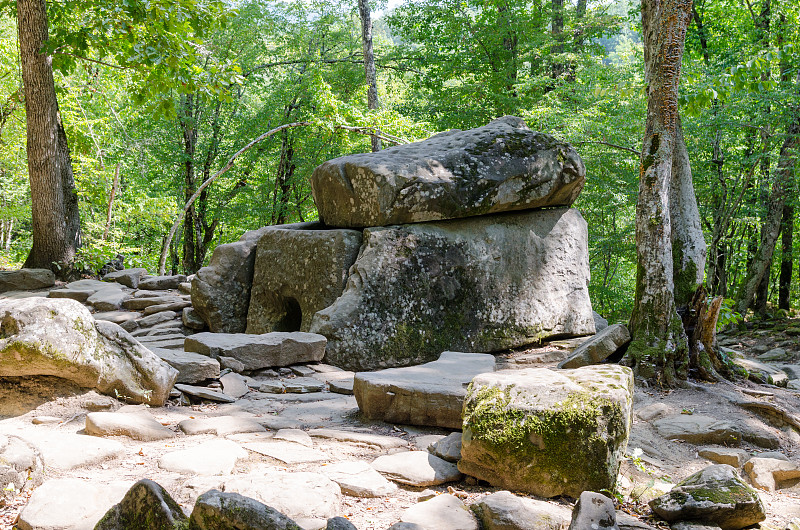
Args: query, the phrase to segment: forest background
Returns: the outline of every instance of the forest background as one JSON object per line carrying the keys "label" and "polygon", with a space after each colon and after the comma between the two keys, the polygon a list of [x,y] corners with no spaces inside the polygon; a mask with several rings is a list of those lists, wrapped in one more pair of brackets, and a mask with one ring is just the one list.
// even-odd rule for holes
{"label": "forest background", "polygon": [[[364,128],[375,127],[384,135],[384,148],[396,140],[414,141],[451,128],[472,128],[506,114],[522,116],[530,127],[573,143],[587,165],[587,185],[575,205],[589,222],[590,292],[596,310],[613,321],[627,321],[633,305],[636,274],[635,211],[646,108],[639,6],[628,1],[410,0],[389,10],[385,4],[372,4],[379,106],[369,110],[358,1],[121,1],[146,15],[129,46],[97,46],[97,32],[118,22],[109,2],[81,0],[68,9],[51,2],[48,13],[58,101],[72,158],[81,219],[81,243],[76,267],[94,272],[119,252],[127,265],[157,270],[162,242],[188,199],[239,150],[259,135],[283,124],[308,123],[281,131],[244,152],[235,165],[199,195],[169,248],[168,270],[190,274],[206,263],[215,246],[238,239],[243,232],[266,225],[317,219],[308,181],[314,168],[327,159],[372,148]],[[764,253],[765,234],[779,207],[780,233],[753,305],[757,312],[797,307],[800,284],[794,264],[800,245],[794,237],[798,143],[800,4],[789,0],[698,0],[694,5],[683,59],[680,108],[708,252],[706,280],[710,293],[725,296],[729,315],[755,256]],[[0,268],[20,267],[32,247],[31,200],[25,148],[25,112],[15,16],[5,8],[0,19]],[[158,35],[190,47],[195,61],[184,75],[169,68],[179,47],[154,42]]]}

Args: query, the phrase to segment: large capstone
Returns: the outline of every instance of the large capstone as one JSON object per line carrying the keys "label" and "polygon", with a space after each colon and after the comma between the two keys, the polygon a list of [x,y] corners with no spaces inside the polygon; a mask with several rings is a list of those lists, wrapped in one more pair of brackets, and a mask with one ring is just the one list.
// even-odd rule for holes
{"label": "large capstone", "polygon": [[0,271],[0,293],[10,291],[39,289],[53,286],[55,282],[55,277],[53,272],[48,269],[23,269],[17,270],[5,271]]}
{"label": "large capstone", "polygon": [[443,351],[493,352],[529,344],[554,335],[572,336],[594,334],[594,321],[587,287],[589,275],[586,222],[576,209],[557,209],[495,215],[459,220],[365,229],[360,255],[351,269],[345,292],[333,304],[315,315],[310,331],[327,337],[326,359],[328,363],[352,370],[367,370],[416,364],[434,360]]}
{"label": "large capstone", "polygon": [[348,276],[348,271],[358,255],[362,237],[360,231],[344,229],[318,230],[275,229],[264,232],[257,245],[254,275],[247,320],[247,333],[259,334],[275,331],[309,331],[313,314],[332,304],[343,292]]}
{"label": "large capstone", "polygon": [[191,295],[194,309],[206,323],[212,332],[241,333],[245,331],[253,277],[256,247],[259,239],[267,231],[275,229],[300,229],[314,225],[310,223],[300,223],[293,225],[270,226],[245,233],[237,242],[217,246],[214,251],[207,267],[200,268],[192,282]]}
{"label": "large capstone", "polygon": [[338,227],[370,227],[458,218],[516,210],[569,205],[577,198],[585,182],[585,166],[571,146],[548,135],[531,131],[521,118],[505,116],[478,128],[465,131],[455,130],[442,133],[423,141],[389,148],[378,152],[345,156],[323,163],[312,174],[312,190],[321,220],[328,225]]}
{"label": "large capstone", "polygon": [[502,371],[477,375],[472,382],[465,399],[461,459],[458,465],[460,471],[488,482],[494,486],[549,497],[563,495],[577,497],[585,490],[597,491],[614,488],[620,463],[626,447],[631,425],[632,411],[633,376],[629,368],[616,365],[598,365],[569,370],[527,369]]}
{"label": "large capstone", "polygon": [[124,398],[130,401],[163,406],[178,375],[176,370],[164,362],[116,324],[105,321],[95,321],[88,309],[77,301],[69,299],[27,298],[19,300],[0,300],[0,377],[51,376],[67,379],[83,387],[94,388],[103,393]]}

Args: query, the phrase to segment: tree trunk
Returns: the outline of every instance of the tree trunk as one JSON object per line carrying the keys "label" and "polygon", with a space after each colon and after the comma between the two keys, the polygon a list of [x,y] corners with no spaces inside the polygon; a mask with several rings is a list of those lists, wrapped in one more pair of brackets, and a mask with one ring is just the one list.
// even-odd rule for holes
{"label": "tree trunk", "polygon": [[114,177],[108,203],[106,222],[102,238],[104,241],[108,239],[112,219],[113,207],[119,183],[119,177],[120,163],[118,162],[115,167]]}
{"label": "tree trunk", "polygon": [[73,261],[79,242],[79,230],[80,224],[77,201],[68,146],[58,111],[51,61],[51,57],[42,54],[41,50],[48,38],[48,25],[45,0],[17,0],[17,14],[21,65],[24,85],[27,128],[27,154],[32,203],[33,246],[24,266],[62,271]]}
{"label": "tree trunk", "polygon": [[[564,50],[564,36],[563,32],[564,24],[564,12],[563,10],[564,0],[551,0],[552,20],[551,30],[553,38],[555,42],[552,48],[552,54],[563,54]],[[552,64],[551,77],[557,80],[564,72],[565,66],[559,58]]]}
{"label": "tree trunk", "polygon": [[[359,11],[362,28],[362,45],[366,80],[368,87],[367,98],[368,96],[368,109],[373,110],[380,108],[377,85],[375,61],[373,47],[372,24],[370,8],[368,0],[359,0]],[[381,140],[375,135],[371,135],[371,142],[372,151],[375,152],[381,150]]]}
{"label": "tree trunk", "polygon": [[[787,129],[787,135],[780,151],[778,166],[769,196],[767,214],[762,227],[760,243],[756,253],[748,269],[747,275],[740,289],[737,299],[737,311],[743,314],[751,307],[757,290],[769,268],[780,230],[784,207],[793,177],[798,148],[800,148],[800,119],[794,118]],[[800,73],[798,81],[800,84]]]}
{"label": "tree trunk", "polygon": [[637,280],[636,296],[630,324],[633,339],[623,361],[634,368],[637,379],[647,384],[673,386],[688,376],[688,341],[675,303],[671,210],[688,211],[682,206],[670,207],[671,186],[679,132],[678,101],[678,86],[686,32],[691,16],[691,0],[642,0],[642,20],[648,104],[644,139],[641,158],[639,191],[636,210]]}
{"label": "tree trunk", "polygon": [[[197,120],[199,116],[198,103],[192,94],[184,96],[182,108],[182,113],[179,119],[182,134],[183,154],[184,158],[183,171],[183,202],[186,203],[196,190],[195,157],[198,132]],[[183,235],[183,247],[182,266],[186,274],[192,274],[196,271],[194,264],[196,233],[196,208],[194,203],[187,212],[184,218]]]}
{"label": "tree trunk", "polygon": [[791,306],[791,302],[790,298],[793,269],[793,236],[794,214],[794,206],[788,204],[784,206],[781,224],[782,246],[781,264],[779,282],[779,298],[778,305],[779,309],[789,310]]}

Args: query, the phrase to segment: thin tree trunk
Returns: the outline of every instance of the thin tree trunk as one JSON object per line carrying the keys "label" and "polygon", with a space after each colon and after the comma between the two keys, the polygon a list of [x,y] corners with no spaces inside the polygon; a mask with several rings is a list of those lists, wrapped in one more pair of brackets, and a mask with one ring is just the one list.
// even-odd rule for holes
{"label": "thin tree trunk", "polygon": [[636,296],[630,324],[633,340],[623,361],[632,367],[638,379],[648,384],[673,386],[688,375],[688,342],[681,320],[675,309],[671,209],[669,201],[679,123],[678,112],[678,87],[686,32],[691,16],[691,0],[642,0],[642,20],[648,104],[639,178],[639,191],[636,210],[637,278]]}
{"label": "thin tree trunk", "polygon": [[[751,307],[757,290],[769,268],[779,233],[788,191],[792,182],[798,147],[800,147],[800,119],[796,118],[788,125],[786,138],[781,148],[778,165],[768,201],[768,211],[762,227],[760,242],[758,249],[749,267],[748,272],[737,297],[737,311],[743,314]],[[800,73],[797,80],[800,84]]]}
{"label": "thin tree trunk", "polygon": [[[362,43],[364,64],[366,80],[368,87],[367,97],[368,101],[368,109],[375,110],[380,108],[380,103],[378,93],[375,61],[374,57],[371,14],[369,4],[369,0],[359,0],[359,11],[362,28]],[[381,150],[381,140],[375,135],[371,135],[371,142],[372,151],[376,152]]]}
{"label": "thin tree trunk", "polygon": [[[551,0],[552,20],[551,28],[552,36],[555,42],[552,48],[552,54],[563,54],[564,50],[564,36],[563,32],[564,24],[564,13],[563,8],[564,4],[564,0]],[[556,80],[564,73],[565,65],[558,59],[552,65],[551,77]]]}
{"label": "thin tree trunk", "polygon": [[794,215],[794,206],[787,203],[784,207],[781,224],[782,246],[781,264],[779,282],[779,300],[778,305],[779,309],[789,310],[791,306],[791,302],[790,298],[793,269],[793,237]]}
{"label": "thin tree trunk", "polygon": [[113,182],[108,204],[106,222],[102,238],[104,241],[108,239],[112,219],[113,207],[119,183],[119,178],[120,162],[116,163]]}
{"label": "thin tree trunk", "polygon": [[51,269],[58,271],[64,270],[63,264],[71,264],[78,246],[79,220],[68,147],[59,116],[50,56],[43,55],[41,51],[48,38],[48,25],[45,0],[17,0],[17,14],[21,65],[24,83],[27,131],[27,154],[32,203],[33,246],[24,266]]}

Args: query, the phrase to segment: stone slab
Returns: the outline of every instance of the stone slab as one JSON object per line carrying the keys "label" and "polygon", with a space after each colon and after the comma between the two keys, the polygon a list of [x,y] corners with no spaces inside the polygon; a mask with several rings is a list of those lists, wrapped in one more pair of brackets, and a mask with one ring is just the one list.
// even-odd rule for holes
{"label": "stone slab", "polygon": [[201,332],[187,337],[184,346],[187,351],[191,351],[214,357],[222,356],[235,358],[244,364],[246,371],[277,366],[288,366],[294,364],[321,360],[325,352],[326,338],[320,335],[302,332],[276,332],[257,335]]}

